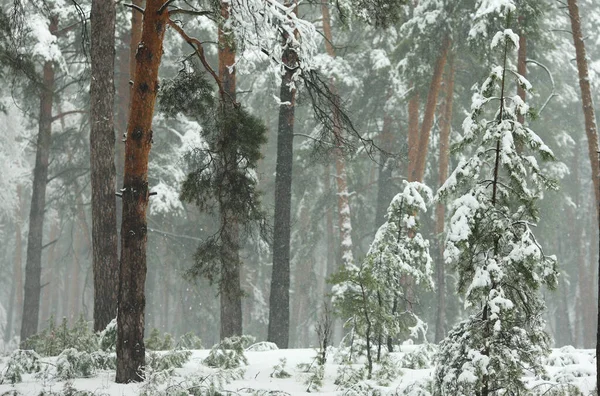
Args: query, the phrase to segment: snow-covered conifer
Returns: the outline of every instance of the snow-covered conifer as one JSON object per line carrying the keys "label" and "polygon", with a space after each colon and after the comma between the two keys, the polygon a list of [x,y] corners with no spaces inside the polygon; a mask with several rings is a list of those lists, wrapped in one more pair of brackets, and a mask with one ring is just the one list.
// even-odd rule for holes
{"label": "snow-covered conifer", "polygon": [[390,337],[418,336],[419,331],[424,331],[425,325],[414,313],[412,308],[415,298],[407,292],[407,286],[405,282],[409,277],[415,284],[421,284],[428,288],[432,287],[432,260],[429,254],[429,243],[418,231],[417,212],[426,212],[426,205],[432,198],[431,189],[419,182],[406,183],[403,191],[395,196],[387,210],[387,220],[379,229],[361,266],[352,266],[344,268],[333,278],[337,283],[334,287],[335,298],[334,302],[341,315],[351,323],[356,333],[366,341],[366,352],[369,363],[368,372],[371,373],[371,348],[377,340],[379,348]]}
{"label": "snow-covered conifer", "polygon": [[[546,255],[531,230],[538,218],[537,203],[545,190],[556,188],[555,183],[544,174],[537,160],[554,160],[553,153],[531,129],[517,121],[517,114],[532,115],[529,108],[519,96],[508,94],[515,91],[512,81],[530,91],[530,83],[509,66],[510,49],[518,45],[518,36],[508,28],[492,37],[492,49],[498,49],[502,65],[493,67],[489,76],[473,96],[470,116],[463,121],[463,135],[454,148],[473,154],[461,161],[438,193],[438,197],[450,203],[450,217],[444,259],[457,270],[459,290],[464,294],[465,307],[470,310],[469,318],[455,326],[441,344],[436,359],[435,381],[436,395],[455,395],[523,394],[525,387],[522,378],[525,370],[538,374],[542,372],[542,357],[548,353],[549,338],[544,329],[545,324],[542,315],[545,307],[539,291],[542,286],[554,287],[557,275],[555,257]],[[507,8],[506,14],[509,21],[511,9]]]}

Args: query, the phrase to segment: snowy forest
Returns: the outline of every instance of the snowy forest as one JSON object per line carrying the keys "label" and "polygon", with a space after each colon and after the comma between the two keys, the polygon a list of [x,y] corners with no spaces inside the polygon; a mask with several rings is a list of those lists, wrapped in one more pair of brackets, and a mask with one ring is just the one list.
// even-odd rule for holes
{"label": "snowy forest", "polygon": [[593,0],[193,0],[0,0],[0,304],[0,395],[215,395],[440,395],[598,395],[600,342],[598,317],[600,167],[595,100],[600,94],[600,2]]}

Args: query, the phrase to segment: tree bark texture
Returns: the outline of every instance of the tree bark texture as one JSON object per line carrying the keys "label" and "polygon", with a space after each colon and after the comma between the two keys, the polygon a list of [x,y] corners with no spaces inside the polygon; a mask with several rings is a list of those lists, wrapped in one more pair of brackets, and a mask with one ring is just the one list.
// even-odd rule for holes
{"label": "tree bark texture", "polygon": [[[443,107],[443,114],[441,118],[439,156],[438,185],[441,187],[446,180],[448,175],[448,171],[450,148],[450,138],[453,107],[454,75],[454,57],[450,53],[448,60],[447,77],[445,83],[445,95]],[[436,265],[436,296],[437,300],[436,315],[435,343],[439,343],[445,336],[445,328],[446,322],[445,311],[446,301],[445,278],[444,249],[444,245],[442,235],[444,231],[445,209],[445,205],[439,202],[436,207],[436,215],[435,234],[437,238],[439,247],[439,255]]]}
{"label": "tree bark texture", "polygon": [[[21,343],[25,342],[29,337],[37,333],[39,317],[41,286],[41,262],[43,242],[44,213],[45,209],[50,147],[51,143],[53,91],[54,87],[55,74],[52,62],[45,61],[43,68],[42,84],[40,98],[40,111],[33,184],[32,185],[32,197],[30,210],[29,227],[25,273],[24,298],[21,331]],[[50,32],[54,34],[58,28],[58,21],[56,17],[51,17],[49,27]]]}
{"label": "tree bark texture", "polygon": [[[237,218],[229,208],[228,196],[222,195],[220,199],[220,208],[222,232],[221,272],[222,276],[220,290],[221,316],[220,339],[242,334],[243,329],[242,310],[242,295],[240,273],[240,263],[239,251],[240,247],[239,224]],[[225,94],[222,99],[223,111],[228,111],[227,108],[233,108],[236,98],[236,76],[234,67],[235,61],[235,50],[232,32],[223,29],[223,24],[229,17],[229,4],[225,1],[221,1],[221,17],[223,21],[218,30],[219,50],[218,54],[219,64],[219,75]],[[227,148],[223,154],[223,164],[226,175],[234,175],[237,171],[237,151],[234,143],[233,147]],[[229,135],[236,131],[222,130],[223,140],[234,142],[235,137]]]}
{"label": "tree bark texture", "polygon": [[[292,87],[292,80],[298,60],[296,52],[290,47],[291,42],[283,52],[282,61],[285,68],[285,72],[282,77],[280,92],[280,101],[277,144],[277,157],[275,183],[274,231],[273,240],[273,261],[269,305],[268,341],[273,342],[282,350],[289,347],[290,278],[290,257],[292,177],[294,119],[296,89]],[[284,34],[284,45],[288,44],[289,38]]]}
{"label": "tree bark texture", "polygon": [[[351,218],[351,213],[349,203],[349,195],[347,183],[347,176],[345,160],[341,143],[341,137],[342,131],[339,110],[339,106],[335,106],[333,110],[333,127],[334,139],[337,146],[334,151],[336,173],[336,177],[338,209],[338,218],[340,233],[340,239],[342,263],[345,267],[354,263]],[[333,45],[333,41],[330,16],[328,5],[328,0],[323,0],[321,7],[326,51],[330,57],[335,58],[336,54]],[[330,84],[330,90],[337,95],[336,89],[333,80]]]}
{"label": "tree bark texture", "polygon": [[576,52],[576,58],[584,117],[586,134],[588,141],[588,151],[591,165],[592,177],[596,200],[596,210],[600,202],[599,177],[600,172],[599,168],[598,153],[598,140],[596,120],[591,93],[586,51],[581,26],[581,21],[578,6],[576,0],[568,0],[568,6],[571,23],[573,40]]}
{"label": "tree bark texture", "polygon": [[450,38],[447,35],[443,40],[442,48],[435,65],[428,93],[427,100],[420,133],[418,140],[418,148],[416,158],[416,165],[414,169],[413,176],[409,175],[411,181],[423,181],[428,149],[430,133],[433,126],[438,96],[440,89],[444,70],[451,42]]}
{"label": "tree bark texture", "polygon": [[101,331],[117,316],[117,291],[114,286],[118,277],[118,251],[116,208],[115,131],[113,110],[115,93],[114,80],[115,40],[115,0],[93,0],[91,11],[91,51],[90,116],[91,117],[90,146],[92,205],[92,239],[94,286],[94,331]]}
{"label": "tree bark texture", "polygon": [[121,230],[121,258],[119,276],[119,282],[117,346],[117,363],[116,382],[123,383],[142,380],[142,370],[145,364],[144,325],[146,262],[146,251],[147,233],[146,212],[149,200],[148,175],[148,158],[152,143],[152,122],[154,107],[158,90],[158,71],[163,51],[163,39],[168,20],[168,11],[159,9],[165,2],[161,0],[148,0],[144,15],[142,37],[136,53],[136,70],[134,80],[125,147],[125,167],[122,193],[123,215]]}

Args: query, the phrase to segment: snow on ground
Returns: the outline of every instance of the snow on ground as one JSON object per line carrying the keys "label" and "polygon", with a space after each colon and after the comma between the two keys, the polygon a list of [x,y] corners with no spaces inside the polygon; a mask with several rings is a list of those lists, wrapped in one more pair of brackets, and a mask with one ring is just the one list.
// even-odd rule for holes
{"label": "snow on ground", "polygon": [[[340,395],[351,394],[334,384],[339,366],[331,355],[326,362],[323,384],[320,389],[307,392],[306,379],[308,375],[298,368],[298,364],[315,362],[317,351],[313,349],[290,349],[284,350],[249,351],[245,353],[249,364],[243,367],[244,371],[243,378],[236,379],[224,385],[225,395],[289,396],[306,395]],[[80,391],[87,391],[97,395],[124,396],[145,394],[178,395],[190,384],[189,379],[194,378],[201,383],[208,384],[213,376],[219,375],[219,370],[209,368],[202,363],[208,355],[210,350],[195,350],[183,367],[176,369],[168,380],[156,381],[160,375],[160,371],[150,375],[146,384],[114,384],[114,371],[102,371],[89,378],[77,378],[66,382],[38,378],[33,374],[24,374],[22,382],[13,385],[9,383],[0,384],[0,395],[13,395],[12,391],[17,391],[16,395],[28,395],[35,396],[64,392],[66,384]],[[547,377],[543,379],[530,379],[530,387],[547,387],[552,384],[569,383],[574,385],[582,391],[584,395],[591,395],[595,385],[595,351],[578,349],[568,346],[560,349],[554,349],[547,360]],[[405,389],[413,383],[424,382],[432,375],[432,368],[414,369],[403,368],[397,378],[387,387],[377,386],[374,381],[369,382],[384,394],[394,395],[399,394],[410,395],[412,391]],[[273,376],[275,366],[281,363],[281,359],[286,359],[285,370],[292,375],[288,378],[277,378]],[[406,354],[416,350],[419,346],[413,345],[402,346],[402,351],[393,353],[391,357],[400,362]],[[57,358],[42,358],[42,365],[55,366]],[[0,372],[5,373],[8,357],[0,357]],[[371,394],[364,391],[352,395]],[[157,382],[156,386],[152,385],[153,381]]]}

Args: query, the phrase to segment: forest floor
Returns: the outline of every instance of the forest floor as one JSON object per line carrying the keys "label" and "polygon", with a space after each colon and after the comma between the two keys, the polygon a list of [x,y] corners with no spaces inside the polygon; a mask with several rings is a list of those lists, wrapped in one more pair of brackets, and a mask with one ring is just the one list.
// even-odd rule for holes
{"label": "forest floor", "polygon": [[[379,364],[374,365],[374,379],[351,382],[351,375],[364,375],[364,363],[349,365],[339,364],[339,356],[332,350],[321,372],[316,357],[318,351],[311,349],[263,350],[246,351],[247,365],[242,364],[239,369],[214,369],[205,365],[204,360],[209,354],[210,350],[195,350],[186,356],[186,361],[178,368],[156,369],[149,372],[145,382],[132,384],[114,384],[115,371],[109,370],[94,370],[89,377],[61,380],[51,375],[23,374],[21,381],[13,384],[6,380],[0,386],[0,395],[76,395],[120,395],[228,395],[280,396],[289,395],[345,395],[350,396],[373,395],[429,395],[432,372],[431,364],[432,348],[426,348],[416,345],[406,345],[398,352],[390,354],[394,369],[382,370]],[[535,390],[534,394],[591,395],[595,387],[595,351],[565,347],[553,350],[546,362],[546,373],[541,380],[529,376],[525,379],[530,389]],[[41,358],[42,373],[44,366],[57,368],[57,358]],[[0,357],[0,373],[6,373],[9,362],[9,357]],[[341,371],[346,366],[346,385],[338,385]],[[170,353],[159,351],[157,356]]]}

